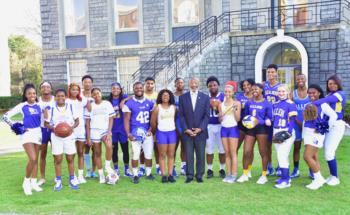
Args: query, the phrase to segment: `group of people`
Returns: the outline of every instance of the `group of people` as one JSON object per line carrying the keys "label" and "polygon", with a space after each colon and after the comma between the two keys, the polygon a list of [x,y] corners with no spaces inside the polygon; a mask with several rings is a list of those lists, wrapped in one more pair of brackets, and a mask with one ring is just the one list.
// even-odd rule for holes
{"label": "group of people", "polygon": [[[116,82],[112,84],[109,99],[103,101],[101,89],[93,87],[93,78],[87,75],[82,78],[82,90],[78,83],[70,83],[68,90],[58,89],[54,92],[51,83],[46,81],[39,86],[41,96],[38,96],[34,85],[28,84],[23,88],[23,101],[4,115],[4,119],[15,131],[19,124],[10,119],[20,112],[23,117],[23,131],[19,134],[28,159],[23,186],[24,193],[31,196],[33,191],[40,192],[45,181],[45,169],[48,143],[51,142],[56,176],[54,190],[58,191],[62,189],[61,166],[64,154],[68,163],[69,179],[68,184],[71,189],[79,189],[79,184],[86,183],[86,178],[98,177],[100,183],[106,183],[105,173],[121,175],[118,164],[118,146],[122,149],[124,168],[123,174],[137,184],[143,176],[150,181],[155,179],[152,173],[152,159],[154,154],[156,165],[156,173],[161,176],[161,183],[175,183],[177,174],[175,163],[176,151],[180,145],[181,174],[186,176],[185,183],[191,183],[195,178],[198,183],[202,183],[205,172],[205,160],[207,164],[207,179],[212,178],[214,174],[213,168],[214,152],[218,149],[220,166],[219,175],[225,183],[243,183],[250,180],[254,154],[254,146],[257,141],[262,163],[262,171],[257,183],[264,184],[268,182],[267,176],[276,175],[280,178],[274,183],[276,188],[286,188],[291,186],[291,178],[299,177],[299,166],[301,143],[305,145],[304,158],[310,170],[309,175],[313,181],[305,187],[316,190],[326,183],[332,186],[340,184],[335,153],[345,131],[345,123],[342,119],[346,100],[340,80],[335,74],[327,79],[326,96],[319,85],[312,84],[308,86],[305,75],[301,74],[296,75],[295,89],[291,92],[287,86],[278,82],[276,65],[270,64],[265,74],[267,79],[263,84],[256,83],[251,79],[242,80],[239,84],[242,92],[237,94],[237,82],[227,81],[223,87],[224,91],[220,92],[220,83],[216,77],[212,76],[207,79],[208,94],[199,91],[200,80],[192,77],[189,81],[189,90],[185,93],[185,84],[182,78],[175,79],[175,93],[165,88],[157,93],[155,89],[155,80],[150,77],[143,82],[133,83],[133,95],[129,96],[123,92],[121,84]],[[321,174],[318,149],[323,147],[331,175],[325,180]],[[286,137],[275,145],[278,164],[274,170],[271,160],[273,138],[283,130]],[[69,137],[59,137],[54,131],[56,126],[62,122],[69,123],[71,131]],[[238,178],[238,151],[241,145],[243,149],[243,174]],[[294,169],[290,175],[289,155],[293,145]],[[74,164],[74,155],[78,154],[78,170],[76,175]],[[105,146],[104,169],[102,163],[102,142]],[[131,166],[129,168],[129,143],[132,151]],[[37,178],[39,160],[40,179]]]}

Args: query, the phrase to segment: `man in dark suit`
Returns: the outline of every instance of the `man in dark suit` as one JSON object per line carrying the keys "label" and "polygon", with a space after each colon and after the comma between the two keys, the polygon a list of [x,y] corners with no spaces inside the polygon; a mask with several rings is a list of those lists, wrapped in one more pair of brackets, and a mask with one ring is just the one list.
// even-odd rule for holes
{"label": "man in dark suit", "polygon": [[[208,137],[208,133],[207,128],[209,120],[210,110],[210,103],[208,95],[198,91],[199,85],[199,80],[196,78],[191,78],[189,85],[190,91],[180,96],[179,101],[180,118],[183,130],[183,140],[185,144],[185,149],[187,165],[186,174],[187,177],[185,182],[190,183],[195,176],[198,183],[204,182],[202,178],[204,174],[205,160],[205,148],[206,140]],[[194,175],[194,151],[196,154],[196,175]]]}

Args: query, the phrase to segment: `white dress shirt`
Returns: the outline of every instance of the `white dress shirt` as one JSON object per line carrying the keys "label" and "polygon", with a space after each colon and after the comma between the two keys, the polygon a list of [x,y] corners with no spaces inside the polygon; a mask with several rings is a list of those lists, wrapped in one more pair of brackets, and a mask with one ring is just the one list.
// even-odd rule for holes
{"label": "white dress shirt", "polygon": [[198,93],[198,91],[193,92],[192,90],[190,93],[192,105],[193,107],[193,112],[195,110],[196,104]]}

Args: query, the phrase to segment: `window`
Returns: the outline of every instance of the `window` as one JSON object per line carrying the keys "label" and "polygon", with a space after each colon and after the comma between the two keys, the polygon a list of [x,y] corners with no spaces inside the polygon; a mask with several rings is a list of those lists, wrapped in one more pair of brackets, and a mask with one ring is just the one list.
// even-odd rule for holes
{"label": "window", "polygon": [[83,76],[86,75],[87,71],[87,61],[85,60],[71,60],[73,61],[68,61],[67,63],[68,83],[69,84],[74,82],[75,83],[80,83]]}
{"label": "window", "polygon": [[64,0],[64,13],[65,35],[82,35],[86,34],[87,27],[86,14],[86,1],[84,0]]}
{"label": "window", "polygon": [[116,31],[126,31],[137,30],[138,28],[138,0],[114,0],[115,2],[115,10],[114,8],[115,14],[115,27]]}
{"label": "window", "polygon": [[199,1],[197,0],[173,0],[173,11],[172,9],[173,17],[173,26],[190,25],[198,24],[199,22]]}
{"label": "window", "polygon": [[132,88],[133,80],[132,76],[136,71],[139,67],[139,57],[123,57],[117,59],[117,81],[121,83],[124,87],[124,89],[127,93],[131,93],[133,89]]}

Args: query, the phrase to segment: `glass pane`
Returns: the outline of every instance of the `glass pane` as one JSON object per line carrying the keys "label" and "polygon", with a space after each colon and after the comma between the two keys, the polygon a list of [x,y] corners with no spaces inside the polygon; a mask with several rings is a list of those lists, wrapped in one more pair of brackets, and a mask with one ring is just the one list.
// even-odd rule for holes
{"label": "glass pane", "polygon": [[138,0],[115,0],[115,29],[134,29],[138,28]]}
{"label": "glass pane", "polygon": [[65,0],[64,3],[64,9],[65,29],[65,34],[68,35],[85,34],[86,32],[86,17],[85,0]]}
{"label": "glass pane", "polygon": [[178,25],[197,24],[199,23],[199,7],[198,0],[173,0],[173,24]]}
{"label": "glass pane", "polygon": [[139,67],[139,57],[128,57],[126,58],[118,58],[117,62],[118,66],[118,72],[117,70],[118,76],[118,80],[123,86],[127,93],[132,93],[132,75]]}
{"label": "glass pane", "polygon": [[85,61],[72,61],[68,63],[69,67],[69,75],[70,83],[76,82],[74,83],[79,83],[82,81],[80,81],[83,75],[84,76],[86,74],[87,70],[87,62]]}

